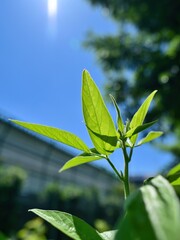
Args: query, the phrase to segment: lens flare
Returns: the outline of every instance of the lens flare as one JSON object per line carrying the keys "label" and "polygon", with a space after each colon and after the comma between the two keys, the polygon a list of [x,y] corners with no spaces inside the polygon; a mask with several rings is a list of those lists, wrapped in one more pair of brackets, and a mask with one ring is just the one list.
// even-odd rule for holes
{"label": "lens flare", "polygon": [[56,16],[57,12],[57,0],[48,0],[48,15],[51,17]]}

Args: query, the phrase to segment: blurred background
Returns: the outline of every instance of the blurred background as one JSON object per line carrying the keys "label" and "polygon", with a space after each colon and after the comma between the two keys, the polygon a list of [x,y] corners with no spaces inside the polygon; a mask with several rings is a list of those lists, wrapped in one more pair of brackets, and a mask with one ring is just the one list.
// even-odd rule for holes
{"label": "blurred background", "polygon": [[[160,119],[153,129],[164,131],[164,135],[159,140],[152,144],[148,144],[136,149],[130,168],[133,189],[140,185],[144,179],[160,173],[164,174],[179,161],[180,153],[180,113],[179,109],[180,97],[180,27],[180,1],[161,0],[157,1],[103,0],[24,0],[13,1],[7,0],[1,2],[0,13],[0,91],[0,239],[61,239],[61,235],[26,210],[37,207],[67,211],[85,219],[100,230],[107,230],[114,225],[122,211],[122,186],[118,184],[116,179],[104,159],[91,164],[84,165],[60,174],[58,170],[67,160],[79,153],[75,150],[36,135],[17,127],[8,120],[10,118],[52,126],[72,132],[84,140],[92,148],[92,144],[84,126],[81,103],[81,76],[83,69],[88,69],[103,95],[111,113],[115,119],[115,111],[109,98],[110,92],[118,102],[125,121],[130,118],[150,92],[157,89],[158,91],[146,120],[150,121]],[[112,160],[118,169],[123,169],[123,163],[122,154],[112,154]]]}

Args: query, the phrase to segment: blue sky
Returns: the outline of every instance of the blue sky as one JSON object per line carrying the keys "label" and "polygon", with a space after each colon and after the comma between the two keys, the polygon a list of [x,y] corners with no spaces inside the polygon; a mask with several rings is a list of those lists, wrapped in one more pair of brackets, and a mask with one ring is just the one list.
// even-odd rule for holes
{"label": "blue sky", "polygon": [[[105,77],[93,53],[83,47],[82,44],[86,37],[87,31],[92,31],[99,34],[116,33],[117,27],[111,19],[108,19],[104,12],[99,8],[92,8],[87,0],[58,0],[57,4],[56,15],[53,15],[53,9],[48,13],[48,0],[19,0],[17,1],[7,0],[1,2],[0,15],[0,46],[1,50],[0,55],[0,77],[1,81],[0,102],[0,112],[20,120],[42,124],[57,127],[74,133],[80,137],[90,146],[92,145],[85,128],[81,108],[81,78],[82,70],[85,68],[89,71],[101,90],[105,81]],[[143,175],[153,175],[167,164],[172,156],[165,154],[149,145],[145,145],[136,149],[134,157],[130,167],[132,175],[140,174]],[[123,163],[121,154],[119,153],[112,157],[118,167],[123,168]],[[97,164],[102,166],[107,167],[105,161],[100,160]],[[72,153],[78,153],[71,148]],[[111,106],[109,111],[113,112]]]}

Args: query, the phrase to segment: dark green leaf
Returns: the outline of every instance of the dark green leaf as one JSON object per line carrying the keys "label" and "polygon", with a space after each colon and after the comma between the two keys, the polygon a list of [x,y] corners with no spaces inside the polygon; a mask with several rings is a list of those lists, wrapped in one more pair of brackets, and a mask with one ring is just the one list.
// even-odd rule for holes
{"label": "dark green leaf", "polygon": [[29,210],[34,213],[48,222],[56,228],[71,238],[75,240],[103,240],[94,228],[93,228],[88,224],[82,220],[70,214],[63,212],[52,210],[51,210],[31,209],[33,210]]}
{"label": "dark green leaf", "polygon": [[165,180],[162,176],[158,176],[152,179],[148,184],[142,187],[131,195],[128,198],[126,202],[126,214],[124,218],[120,223],[118,232],[115,238],[115,240],[125,239],[130,240],[168,240],[172,239],[175,240],[179,240],[180,218],[180,206],[179,201],[172,187],[166,179]]}

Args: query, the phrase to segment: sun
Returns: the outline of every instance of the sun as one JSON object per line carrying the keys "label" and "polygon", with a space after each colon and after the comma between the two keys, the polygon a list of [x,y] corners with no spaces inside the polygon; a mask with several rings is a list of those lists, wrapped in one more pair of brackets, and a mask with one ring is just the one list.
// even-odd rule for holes
{"label": "sun", "polygon": [[57,12],[57,7],[58,3],[57,5],[57,0],[48,0],[48,15],[51,17],[56,16]]}

